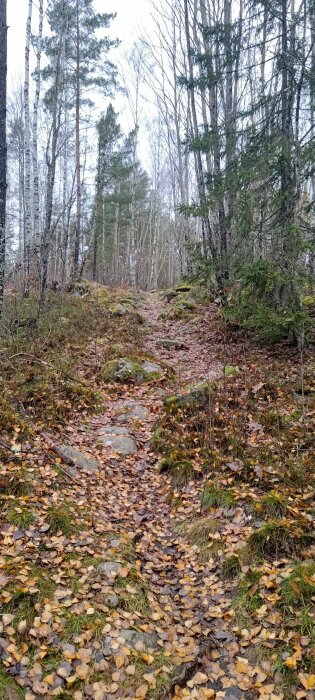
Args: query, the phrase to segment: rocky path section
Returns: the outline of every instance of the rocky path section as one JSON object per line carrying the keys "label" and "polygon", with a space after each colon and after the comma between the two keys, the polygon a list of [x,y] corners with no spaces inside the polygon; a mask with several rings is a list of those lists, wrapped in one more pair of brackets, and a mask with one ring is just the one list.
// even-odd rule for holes
{"label": "rocky path section", "polygon": [[[124,616],[116,619],[103,640],[100,655],[107,659],[114,655],[126,659],[127,650],[149,650],[149,661],[160,654],[164,665],[147,673],[132,683],[124,669],[116,673],[118,687],[112,686],[108,696],[117,698],[152,697],[166,698],[175,697],[209,698],[214,696],[238,699],[243,692],[232,687],[221,694],[222,683],[210,681],[206,674],[198,670],[203,657],[217,659],[217,649],[224,639],[232,642],[233,636],[213,630],[212,619],[224,609],[223,591],[213,596],[210,589],[216,590],[216,578],[209,567],[200,561],[197,548],[188,544],[186,538],[177,532],[169,497],[169,486],[159,474],[156,465],[156,458],[150,441],[163,398],[171,390],[166,386],[151,383],[124,389],[124,396],[113,401],[106,413],[94,419],[90,427],[89,440],[100,440],[105,451],[106,497],[102,504],[100,514],[103,522],[116,532],[111,561],[103,563],[102,570],[115,590],[121,567],[121,541],[124,547],[126,535],[134,550],[136,573],[142,579],[147,609],[137,613],[137,619],[131,618],[133,625],[129,627]],[[216,347],[210,353],[201,344],[194,329],[194,318],[176,321],[163,319],[166,307],[159,295],[148,295],[141,309],[150,329],[144,351],[153,355],[161,366],[169,365],[176,374],[171,389],[178,391],[222,374],[222,365],[216,356]],[[209,606],[214,607],[219,599],[221,606],[216,613],[209,615]],[[117,608],[122,604],[118,597]],[[124,690],[119,686],[123,679]]]}

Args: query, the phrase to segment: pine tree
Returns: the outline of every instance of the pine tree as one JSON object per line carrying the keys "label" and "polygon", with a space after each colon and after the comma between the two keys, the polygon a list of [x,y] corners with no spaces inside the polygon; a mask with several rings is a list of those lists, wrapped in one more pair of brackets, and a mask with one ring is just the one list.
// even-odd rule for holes
{"label": "pine tree", "polygon": [[117,45],[117,41],[109,39],[107,36],[99,37],[100,30],[107,29],[115,15],[106,13],[95,12],[93,0],[68,0],[64,8],[62,0],[51,0],[48,12],[48,17],[53,36],[46,41],[46,50],[51,56],[56,49],[56,43],[59,32],[59,28],[65,14],[67,27],[65,40],[64,53],[65,66],[71,67],[65,73],[65,79],[72,90],[73,106],[75,117],[76,186],[76,220],[73,257],[73,277],[78,278],[80,267],[80,255],[82,244],[81,220],[82,216],[81,207],[82,194],[81,171],[81,132],[80,127],[83,105],[87,103],[92,104],[91,99],[87,96],[92,87],[96,88],[104,94],[110,93],[115,82],[116,68],[107,58],[107,54],[112,47]]}

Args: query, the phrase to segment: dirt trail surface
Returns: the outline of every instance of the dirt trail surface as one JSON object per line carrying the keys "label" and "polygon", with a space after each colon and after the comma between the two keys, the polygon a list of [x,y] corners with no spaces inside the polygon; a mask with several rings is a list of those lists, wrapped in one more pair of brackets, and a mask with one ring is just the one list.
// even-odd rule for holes
{"label": "dirt trail surface", "polygon": [[[168,499],[170,485],[158,472],[156,464],[157,460],[150,441],[162,404],[163,395],[169,395],[170,389],[155,383],[131,388],[113,402],[108,411],[91,422],[88,440],[103,436],[106,455],[106,494],[100,510],[100,517],[117,535],[117,561],[120,553],[119,540],[126,532],[135,546],[138,570],[149,593],[151,612],[146,614],[147,620],[136,619],[136,630],[146,630],[144,640],[135,638],[135,643],[141,650],[141,640],[147,646],[167,654],[164,661],[176,664],[171,673],[173,692],[161,689],[159,697],[181,697],[180,685],[184,687],[195,675],[204,654],[217,646],[213,632],[212,615],[208,614],[209,605],[215,605],[216,598],[224,608],[222,592],[212,597],[210,591],[216,580],[209,567],[200,564],[197,548],[189,545],[184,536],[179,536],[175,529],[174,514]],[[157,294],[148,294],[141,309],[149,330],[143,352],[152,354],[158,362],[175,370],[175,387],[177,392],[222,374],[222,363],[218,360],[215,347],[211,352],[201,343],[200,334],[191,322],[163,320],[165,305]],[[113,450],[114,439],[123,440],[133,438],[137,446],[136,453],[119,457]],[[113,697],[139,697],[150,690],[150,682],[146,690],[144,681],[136,696],[132,690],[118,688]],[[202,698],[214,696],[210,688],[195,688],[188,696]],[[163,349],[161,344],[166,339],[179,343],[177,348]],[[118,621],[118,631],[121,623],[128,630],[131,623],[123,619]],[[203,686],[205,677],[200,676],[196,681]],[[118,632],[115,626],[112,630],[114,640]],[[154,674],[149,679],[155,686]],[[120,642],[125,647],[123,633]],[[217,691],[221,688],[221,683],[215,685]],[[214,305],[212,313],[217,313]]]}

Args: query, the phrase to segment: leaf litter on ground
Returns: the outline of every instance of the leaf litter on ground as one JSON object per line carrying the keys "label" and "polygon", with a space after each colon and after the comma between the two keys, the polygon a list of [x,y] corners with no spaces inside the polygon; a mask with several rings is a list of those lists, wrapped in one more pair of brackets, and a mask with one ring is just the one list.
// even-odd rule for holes
{"label": "leaf litter on ground", "polygon": [[[314,358],[310,349],[301,392],[299,364],[293,349],[266,350],[225,328],[214,305],[202,306],[185,318],[165,319],[165,301],[157,295],[134,295],[145,323],[133,316],[126,339],[123,321],[108,314],[107,307],[113,298],[98,299],[95,309],[104,316],[95,333],[88,327],[70,369],[97,392],[102,410],[90,418],[88,408],[69,397],[66,412],[59,407],[65,399],[58,386],[65,381],[60,368],[39,395],[46,406],[45,392],[55,391],[58,411],[51,422],[52,404],[49,394],[43,421],[34,403],[36,388],[27,393],[25,416],[15,410],[19,384],[12,370],[13,419],[1,435],[1,552],[0,693],[7,700],[14,694],[27,700],[50,697],[103,700],[107,698],[213,698],[280,700],[291,697],[313,699],[315,686],[314,561],[314,390],[312,374]],[[175,370],[175,377],[167,376],[147,384],[105,385],[101,376],[102,363],[113,356],[113,343],[119,356],[139,353],[139,332],[147,356]],[[212,384],[208,402],[200,408],[176,406],[170,413],[164,405],[166,395],[187,395],[196,384],[206,381]],[[137,445],[137,453],[121,456],[99,435],[104,427],[125,426]],[[85,471],[64,461],[52,445],[68,444],[99,464],[99,471]],[[170,469],[160,475],[156,463],[159,451],[170,459]],[[57,363],[57,343],[49,352],[49,363]],[[79,303],[94,305],[95,289]],[[175,348],[162,339],[182,339]],[[227,355],[229,367],[237,367],[237,372],[224,372]],[[138,416],[129,411],[131,405],[138,407]],[[117,290],[114,298],[119,300],[125,291]],[[137,326],[131,340],[132,323]]]}

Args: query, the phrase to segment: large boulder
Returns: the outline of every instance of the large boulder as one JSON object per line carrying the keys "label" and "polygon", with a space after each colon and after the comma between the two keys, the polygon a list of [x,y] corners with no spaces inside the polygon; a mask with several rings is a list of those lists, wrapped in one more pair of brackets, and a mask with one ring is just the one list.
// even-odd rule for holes
{"label": "large boulder", "polygon": [[135,360],[125,357],[109,361],[104,365],[102,374],[104,382],[118,382],[123,383],[127,382],[142,383],[161,378],[163,375],[163,368],[159,365],[153,362],[146,360]]}

